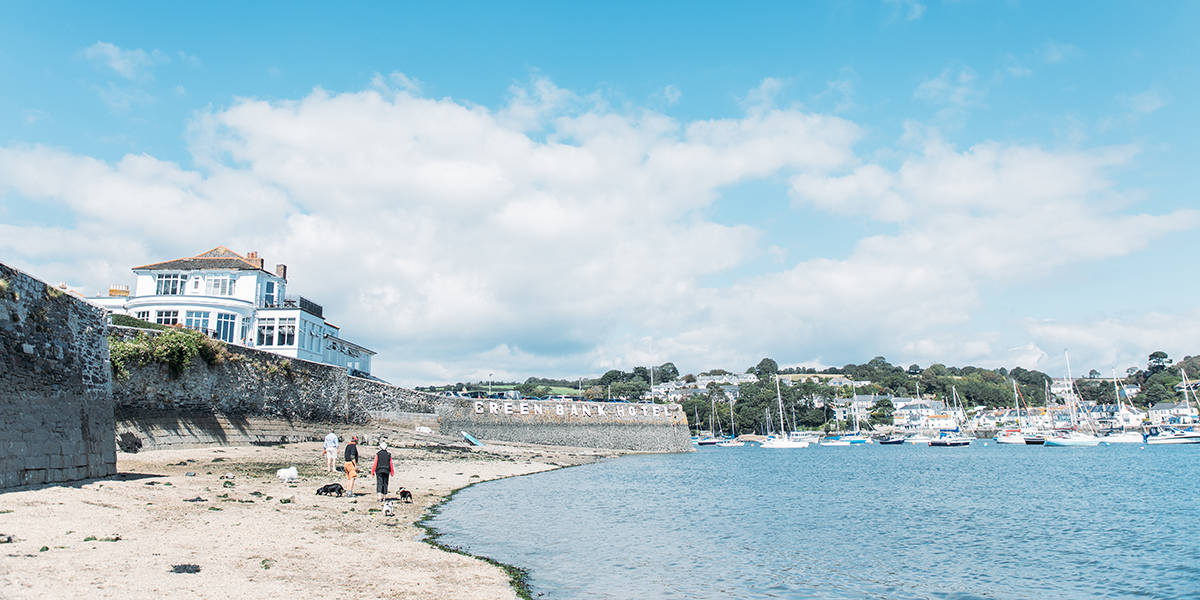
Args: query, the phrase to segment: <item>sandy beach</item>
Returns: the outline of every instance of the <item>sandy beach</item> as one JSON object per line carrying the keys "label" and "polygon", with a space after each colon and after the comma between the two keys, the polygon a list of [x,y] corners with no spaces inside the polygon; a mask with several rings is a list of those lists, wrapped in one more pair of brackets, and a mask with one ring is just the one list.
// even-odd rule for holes
{"label": "sandy beach", "polygon": [[[614,454],[610,451],[499,443],[473,449],[426,436],[391,442],[396,469],[390,490],[402,485],[413,492],[413,504],[395,503],[395,517],[385,517],[376,501],[373,476],[359,477],[356,497],[315,496],[317,487],[332,482],[346,483],[344,473],[326,474],[318,443],[157,451],[118,455],[118,478],[0,493],[0,534],[15,538],[0,546],[0,598],[88,597],[93,598],[157,598],[342,597],[365,598],[489,599],[516,598],[505,571],[482,560],[437,549],[421,540],[425,532],[413,524],[450,492],[472,483],[589,462]],[[285,466],[298,466],[302,479],[293,485],[279,481],[274,472]],[[368,472],[374,447],[360,448]],[[174,569],[188,570],[195,564],[199,572],[177,574]]]}

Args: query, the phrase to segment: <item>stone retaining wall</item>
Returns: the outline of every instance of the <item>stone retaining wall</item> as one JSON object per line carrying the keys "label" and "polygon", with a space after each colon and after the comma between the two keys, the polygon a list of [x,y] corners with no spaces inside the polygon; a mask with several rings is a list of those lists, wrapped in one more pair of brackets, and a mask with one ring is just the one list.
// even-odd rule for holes
{"label": "stone retaining wall", "polygon": [[364,424],[319,423],[276,417],[244,417],[205,413],[190,414],[161,414],[124,418],[116,421],[116,439],[121,451],[131,452],[152,449],[185,448],[218,445],[265,445],[314,441],[321,441],[331,429],[344,441],[354,434],[363,439],[373,439],[400,431],[411,432],[419,424],[436,430],[437,425],[436,416],[431,414],[400,413],[393,419],[374,419]]}
{"label": "stone retaining wall", "polygon": [[114,419],[105,324],[102,311],[13,268],[0,264],[0,489],[33,484],[68,482],[82,479],[109,476],[115,473]]}
{"label": "stone retaining wall", "polygon": [[679,405],[669,404],[483,400],[443,399],[437,408],[441,434],[458,435],[464,431],[477,438],[532,443],[655,452],[692,452],[686,416]]}

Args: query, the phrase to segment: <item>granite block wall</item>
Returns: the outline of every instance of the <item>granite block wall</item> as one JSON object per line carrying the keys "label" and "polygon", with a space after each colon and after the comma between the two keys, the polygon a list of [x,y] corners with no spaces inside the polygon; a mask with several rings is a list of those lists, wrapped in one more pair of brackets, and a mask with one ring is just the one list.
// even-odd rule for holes
{"label": "granite block wall", "polygon": [[0,264],[0,489],[33,484],[68,482],[82,479],[109,476],[115,473],[114,417],[104,312],[7,265]]}

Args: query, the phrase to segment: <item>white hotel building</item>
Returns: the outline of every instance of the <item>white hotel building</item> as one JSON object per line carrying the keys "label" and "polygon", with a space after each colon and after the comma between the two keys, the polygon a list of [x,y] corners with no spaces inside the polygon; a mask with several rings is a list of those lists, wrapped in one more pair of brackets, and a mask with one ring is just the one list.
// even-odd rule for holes
{"label": "white hotel building", "polygon": [[180,326],[200,331],[226,342],[259,349],[294,358],[340,366],[369,375],[374,351],[341,338],[339,328],[325,320],[321,306],[305,298],[286,296],[287,270],[286,265],[276,265],[274,273],[265,270],[263,260],[254,251],[242,256],[220,245],[202,254],[133,268],[136,280],[132,295],[125,287],[113,286],[108,295],[86,299],[114,314],[125,314],[151,323]]}

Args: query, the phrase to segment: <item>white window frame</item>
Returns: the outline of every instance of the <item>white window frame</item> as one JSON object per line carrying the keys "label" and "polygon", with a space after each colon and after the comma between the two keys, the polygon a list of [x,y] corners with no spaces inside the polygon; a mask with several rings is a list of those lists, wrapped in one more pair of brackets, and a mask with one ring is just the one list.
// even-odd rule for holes
{"label": "white window frame", "polygon": [[211,314],[207,311],[192,311],[190,310],[185,312],[185,319],[184,323],[186,328],[206,333],[209,331],[208,325]]}
{"label": "white window frame", "polygon": [[233,275],[215,275],[207,278],[206,295],[213,296],[231,296],[235,295],[236,279]]}
{"label": "white window frame", "polygon": [[256,342],[256,346],[274,346],[275,332],[275,318],[260,318],[258,322]]}
{"label": "white window frame", "polygon": [[188,277],[186,274],[172,273],[156,274],[156,295],[162,296],[167,295],[184,295]]}
{"label": "white window frame", "polygon": [[179,323],[177,310],[160,310],[155,312],[155,323],[157,324],[171,326]]}
{"label": "white window frame", "polygon": [[279,318],[276,329],[277,341],[276,346],[290,347],[295,345],[296,329],[296,318]]}
{"label": "white window frame", "polygon": [[215,321],[215,329],[218,338],[228,343],[233,341],[237,315],[229,313],[217,313]]}
{"label": "white window frame", "polygon": [[134,317],[140,320],[148,322],[152,322],[151,311],[147,310],[135,312]]}

